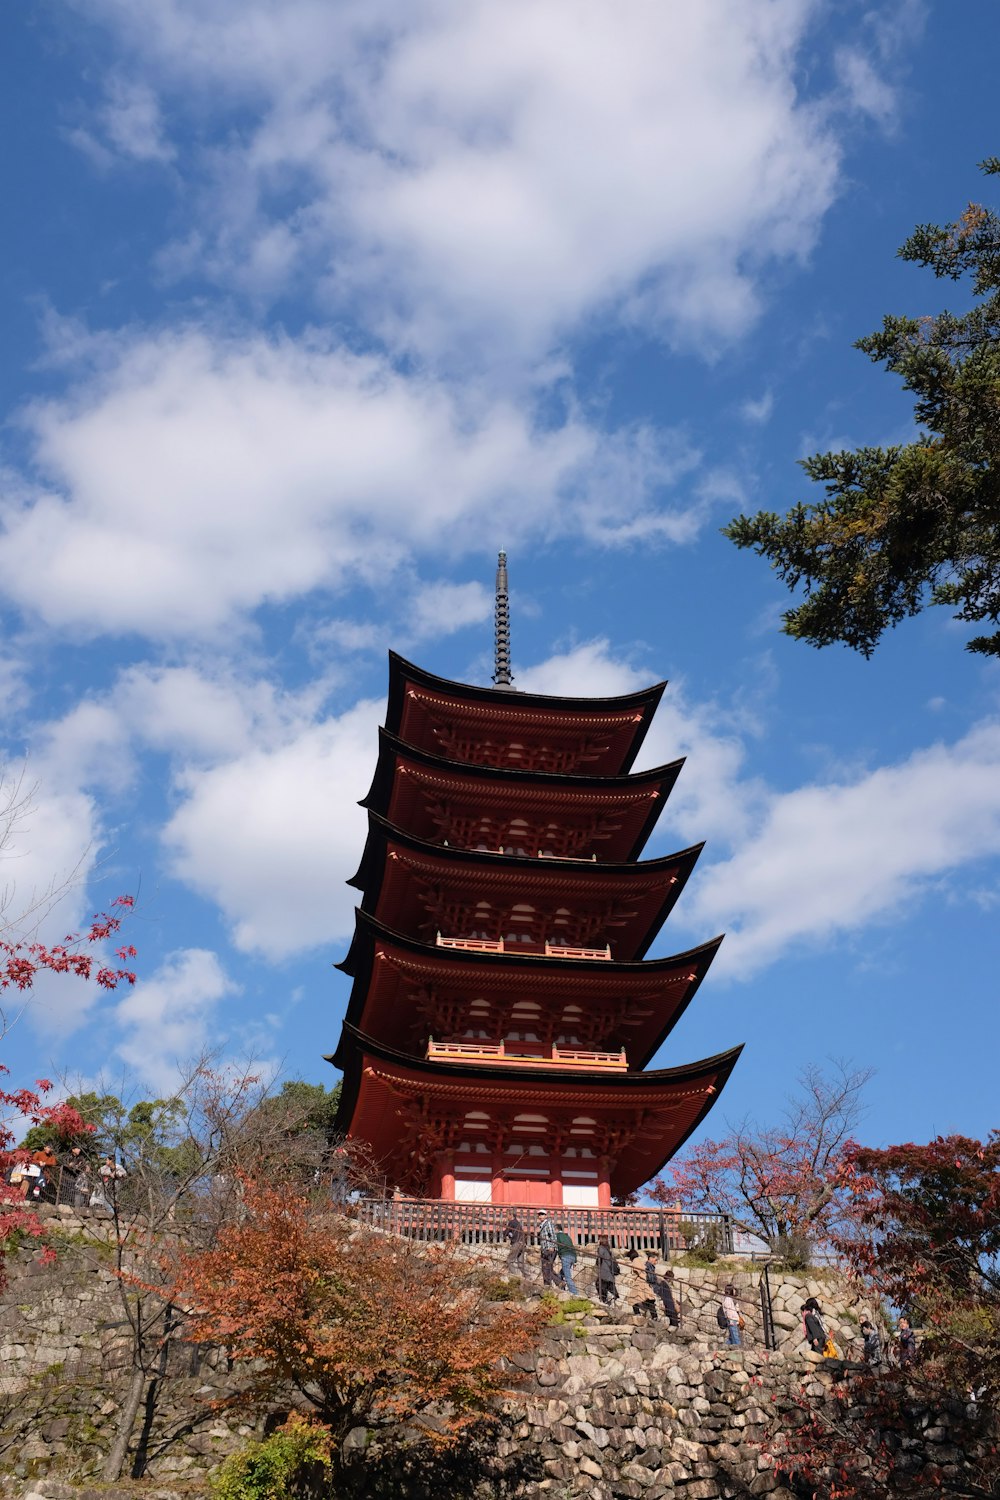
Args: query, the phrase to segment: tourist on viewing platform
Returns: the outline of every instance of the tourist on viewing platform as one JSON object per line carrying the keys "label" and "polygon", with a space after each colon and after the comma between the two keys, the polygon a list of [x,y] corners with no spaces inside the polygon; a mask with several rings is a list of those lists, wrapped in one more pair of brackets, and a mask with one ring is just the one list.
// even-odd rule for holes
{"label": "tourist on viewing platform", "polygon": [[541,1268],[543,1284],[549,1286],[556,1284],[562,1285],[562,1277],[554,1271],[557,1249],[557,1237],[555,1225],[545,1210],[540,1213],[538,1236],[541,1256]]}
{"label": "tourist on viewing platform", "polygon": [[[107,1154],[99,1170],[99,1174],[103,1190],[103,1197],[105,1204],[109,1210],[113,1210],[116,1200],[118,1183],[127,1176],[124,1166],[118,1163],[112,1154]],[[90,1201],[93,1207],[93,1195]]]}
{"label": "tourist on viewing platform", "polygon": [[618,1292],[615,1278],[619,1270],[618,1263],[613,1254],[608,1236],[602,1234],[599,1238],[596,1253],[596,1273],[597,1293],[600,1300],[607,1304],[618,1299]]}
{"label": "tourist on viewing platform", "polygon": [[524,1226],[512,1210],[504,1230],[504,1238],[510,1241],[510,1249],[507,1259],[507,1269],[509,1273],[517,1272],[523,1278],[527,1278],[527,1269],[525,1261],[526,1235]]}
{"label": "tourist on viewing platform", "polygon": [[573,1278],[573,1269],[577,1256],[576,1249],[570,1236],[561,1224],[556,1224],[556,1249],[561,1263],[563,1280],[566,1288],[573,1296],[580,1294]]}
{"label": "tourist on viewing platform", "polygon": [[59,1202],[76,1207],[82,1206],[78,1201],[78,1184],[82,1174],[86,1178],[87,1168],[87,1161],[80,1146],[76,1144],[65,1155],[61,1164],[61,1174],[59,1180]]}
{"label": "tourist on viewing platform", "polygon": [[727,1326],[727,1338],[730,1345],[737,1347],[741,1345],[741,1331],[744,1321],[738,1307],[735,1285],[727,1283],[721,1306]]}

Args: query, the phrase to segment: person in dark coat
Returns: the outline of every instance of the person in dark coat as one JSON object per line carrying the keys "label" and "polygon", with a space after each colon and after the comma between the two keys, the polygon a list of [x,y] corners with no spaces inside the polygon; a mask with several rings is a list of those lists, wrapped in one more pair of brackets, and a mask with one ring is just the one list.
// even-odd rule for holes
{"label": "person in dark coat", "polygon": [[599,1238],[596,1253],[596,1278],[598,1298],[605,1303],[618,1300],[618,1292],[615,1279],[618,1269],[618,1265],[611,1248],[608,1236],[602,1234]]}
{"label": "person in dark coat", "polygon": [[814,1352],[822,1354],[825,1348],[827,1340],[827,1334],[821,1315],[818,1303],[815,1298],[809,1298],[802,1306],[802,1310],[804,1337],[809,1346]]}
{"label": "person in dark coat", "polygon": [[526,1235],[524,1226],[512,1210],[504,1230],[504,1237],[510,1241],[510,1249],[507,1259],[507,1269],[509,1273],[518,1272],[522,1278],[527,1278],[527,1269],[525,1261]]}
{"label": "person in dark coat", "polygon": [[865,1363],[873,1367],[881,1366],[882,1360],[882,1350],[880,1337],[878,1331],[869,1319],[862,1319],[860,1329],[863,1339],[863,1356]]}
{"label": "person in dark coat", "polygon": [[666,1276],[661,1278],[657,1272],[655,1251],[649,1249],[645,1265],[645,1279],[653,1294],[645,1304],[653,1320],[657,1320],[656,1303],[657,1296],[662,1301],[664,1314],[673,1328],[679,1326],[679,1319],[671,1287]]}
{"label": "person in dark coat", "polygon": [[80,1146],[75,1144],[62,1158],[58,1189],[60,1203],[75,1207],[84,1206],[78,1199],[83,1195],[77,1193],[77,1185],[82,1174],[87,1181],[87,1160]]}
{"label": "person in dark coat", "polygon": [[906,1368],[912,1364],[916,1353],[916,1343],[915,1334],[906,1315],[900,1315],[898,1329],[898,1355],[900,1367]]}

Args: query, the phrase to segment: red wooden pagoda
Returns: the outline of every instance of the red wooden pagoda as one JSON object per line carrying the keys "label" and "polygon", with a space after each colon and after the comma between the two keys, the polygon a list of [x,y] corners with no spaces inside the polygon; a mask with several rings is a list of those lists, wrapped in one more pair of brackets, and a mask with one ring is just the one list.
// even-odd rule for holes
{"label": "red wooden pagoda", "polygon": [[668,958],[643,958],[695,865],[701,845],[646,862],[638,858],[681,768],[681,762],[629,775],[665,685],[607,700],[529,695],[511,690],[504,554],[498,574],[496,687],[483,689],[436,678],[390,653],[389,703],[376,771],[368,796],[369,836],[354,883],[362,894],[353,943],[341,966],[354,982],[335,1063],[345,1074],[337,1129],[365,1143],[390,1183],[413,1197],[605,1208],[654,1176],[704,1118],[727,1079],[740,1049],[670,1070],[646,1068],[697,990],[722,939]]}

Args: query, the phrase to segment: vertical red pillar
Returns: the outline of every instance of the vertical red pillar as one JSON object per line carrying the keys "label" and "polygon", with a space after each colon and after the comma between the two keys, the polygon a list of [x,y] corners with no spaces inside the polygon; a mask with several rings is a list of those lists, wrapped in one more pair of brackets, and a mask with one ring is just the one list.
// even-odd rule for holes
{"label": "vertical red pillar", "polygon": [[441,1153],[438,1159],[440,1175],[439,1197],[443,1200],[450,1201],[455,1201],[455,1186],[454,1153],[447,1151]]}
{"label": "vertical red pillar", "polygon": [[496,1204],[503,1204],[507,1202],[507,1184],[503,1174],[503,1161],[502,1152],[499,1148],[494,1150],[492,1158],[492,1170],[491,1201]]}
{"label": "vertical red pillar", "polygon": [[610,1185],[611,1162],[609,1156],[603,1155],[598,1160],[598,1207],[603,1208],[609,1208],[613,1205]]}

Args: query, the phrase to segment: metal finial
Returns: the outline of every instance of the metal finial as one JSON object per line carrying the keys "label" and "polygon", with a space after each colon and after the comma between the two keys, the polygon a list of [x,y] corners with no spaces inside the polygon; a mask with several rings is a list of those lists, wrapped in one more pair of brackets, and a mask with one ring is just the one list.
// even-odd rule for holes
{"label": "metal finial", "polygon": [[513,680],[510,668],[511,661],[510,648],[510,623],[506,553],[503,549],[499,552],[496,578],[495,629],[495,671],[493,675],[493,683],[500,688],[510,686]]}

